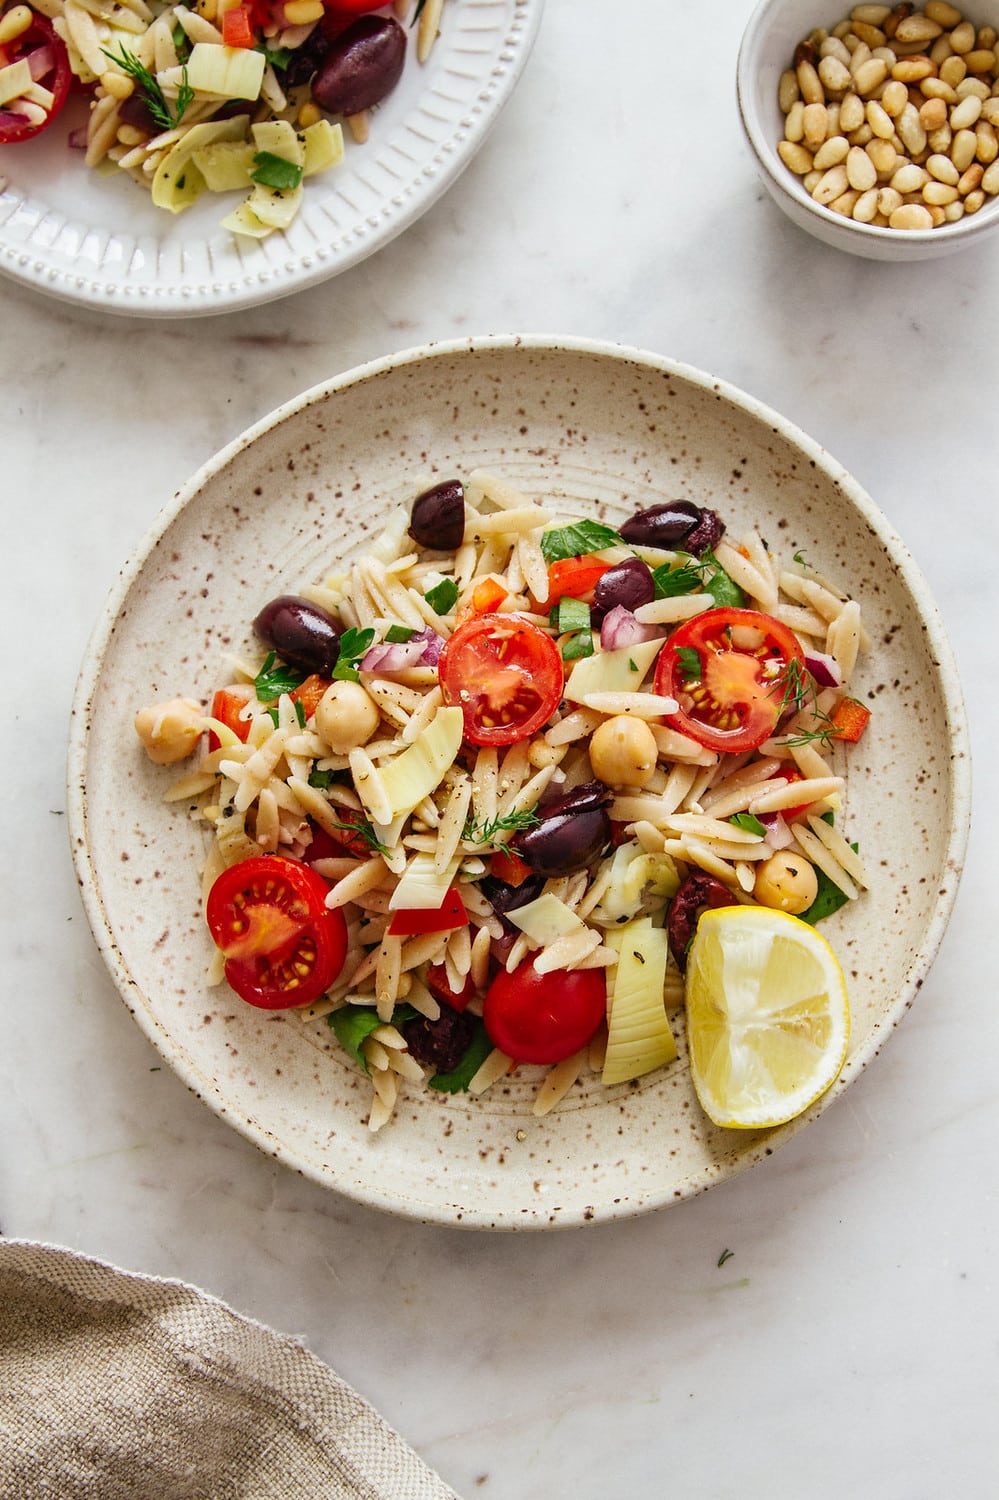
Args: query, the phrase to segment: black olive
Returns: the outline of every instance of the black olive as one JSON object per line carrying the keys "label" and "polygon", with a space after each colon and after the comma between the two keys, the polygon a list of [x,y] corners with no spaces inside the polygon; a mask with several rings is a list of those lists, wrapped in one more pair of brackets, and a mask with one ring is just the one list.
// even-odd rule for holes
{"label": "black olive", "polygon": [[619,605],[633,612],[642,605],[652,602],[655,596],[655,586],[651,570],[640,558],[632,557],[611,566],[600,578],[595,586],[591,616],[593,624],[599,624],[610,610]]}
{"label": "black olive", "polygon": [[331,677],[339,655],[339,646],[342,627],[330,613],[302,598],[290,595],[282,595],[269,602],[259,613],[253,623],[254,630],[259,639],[288,663],[324,677]]}
{"label": "black olive", "polygon": [[477,884],[492,906],[495,913],[502,919],[507,913],[533,901],[542,891],[544,880],[539,876],[526,877],[519,885],[512,885],[493,876],[485,876]]}
{"label": "black olive", "polygon": [[705,508],[701,512],[697,525],[687,535],[684,542],[684,549],[695,556],[700,557],[706,550],[715,548],[725,532],[725,526],[715,511]]}
{"label": "black olive", "polygon": [[406,43],[405,33],[396,19],[364,14],[338,36],[321,62],[312,83],[313,98],[321,108],[332,114],[353,115],[375,106],[391,92],[398,82],[404,66]]}
{"label": "black olive", "polygon": [[577,787],[565,794],[538,804],[539,823],[518,836],[514,842],[516,851],[535,873],[546,878],[553,878],[574,873],[589,866],[612,840],[612,826],[607,809],[609,791],[601,782],[590,782]]}
{"label": "black olive", "polygon": [[670,550],[677,547],[700,521],[701,509],[689,501],[677,500],[657,504],[638,511],[620,527],[620,536],[631,545],[655,547]]}
{"label": "black olive", "polygon": [[670,904],[667,915],[667,933],[670,950],[681,972],[686,968],[688,949],[696,928],[698,918],[705,909],[723,907],[736,904],[734,896],[719,880],[703,871],[697,870],[691,872],[681,883]]}
{"label": "black olive", "polygon": [[475,1018],[467,1012],[460,1012],[442,1002],[438,1019],[431,1020],[421,1015],[404,1022],[402,1028],[410,1053],[418,1062],[434,1068],[435,1072],[448,1073],[457,1067],[472,1041],[475,1033]]}
{"label": "black olive", "polygon": [[461,481],[454,479],[441,482],[423,491],[415,500],[412,509],[409,534],[420,546],[441,551],[455,551],[461,545],[465,524],[464,490]]}

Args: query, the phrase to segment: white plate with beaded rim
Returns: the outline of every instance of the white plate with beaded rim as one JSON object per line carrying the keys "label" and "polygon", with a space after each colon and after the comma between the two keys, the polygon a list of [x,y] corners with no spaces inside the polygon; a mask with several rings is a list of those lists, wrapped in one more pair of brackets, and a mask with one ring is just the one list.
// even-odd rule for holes
{"label": "white plate with beaded rim", "polygon": [[[941,940],[957,891],[971,809],[968,731],[954,660],[938,611],[905,546],[857,483],[818,445],[768,408],[718,380],[654,354],[582,340],[498,336],[408,351],[349,373],[276,410],[210,461],[167,506],[125,569],[88,648],[75,699],[69,759],[69,806],[73,853],[88,918],[113,978],[141,1028],[192,1090],[258,1146],[309,1177],[361,1202],[427,1222],[500,1229],[561,1227],[626,1217],[684,1199],[758,1162],[816,1118],[871,1061],[922,985]],[[390,507],[413,496],[415,482],[489,466],[527,490],[613,522],[639,507],[679,496],[715,506],[732,528],[753,523],[789,557],[799,549],[861,600],[874,646],[856,686],[876,711],[861,748],[846,765],[849,824],[875,877],[871,891],[823,924],[845,970],[854,1010],[850,1052],[839,1081],[808,1113],[775,1131],[724,1131],[711,1126],[697,1105],[682,1052],[676,1063],[633,1083],[604,1090],[595,1076],[576,1085],[555,1112],[537,1119],[530,1108],[543,1069],[523,1068],[480,1098],[407,1088],[392,1122],[374,1137],[366,1129],[370,1085],[324,1028],[253,1010],[203,979],[211,949],[201,916],[197,871],[204,835],[162,796],[166,776],[142,754],[131,725],[136,709],[158,695],[209,698],[226,650],[250,648],[252,619],[266,599],[322,576],[336,560],[363,552]],[[921,731],[927,721],[939,727],[933,743]]]}
{"label": "white plate with beaded rim", "polygon": [[148,193],[123,173],[105,177],[85,167],[81,153],[67,148],[69,128],[85,119],[83,100],[71,101],[63,117],[33,140],[0,149],[0,270],[38,291],[106,312],[155,317],[184,317],[227,312],[263,303],[321,282],[372,255],[419,218],[457,178],[484,141],[523,70],[540,24],[543,0],[445,0],[439,36],[426,63],[416,62],[413,32],[409,32],[407,63],[397,88],[372,115],[370,137],[362,146],[346,139],[344,163],[307,183],[300,212],[289,230],[260,241],[243,240],[220,227],[236,196],[207,194],[177,217],[154,207]]}

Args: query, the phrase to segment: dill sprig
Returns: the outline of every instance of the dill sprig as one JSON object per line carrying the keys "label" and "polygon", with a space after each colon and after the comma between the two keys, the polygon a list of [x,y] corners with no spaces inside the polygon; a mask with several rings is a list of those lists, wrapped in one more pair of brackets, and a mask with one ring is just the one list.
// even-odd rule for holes
{"label": "dill sprig", "polygon": [[779,743],[791,749],[818,742],[828,749],[832,740],[838,737],[840,732],[829,714],[819,708],[817,688],[813,678],[804,666],[796,660],[791,659],[775,684],[775,691],[780,688],[782,695],[779,707],[779,719],[788,711],[798,714],[808,708],[815,720],[816,727],[809,730],[802,730],[782,738]]}
{"label": "dill sprig", "polygon": [[541,820],[533,810],[525,810],[508,813],[491,820],[480,820],[470,819],[466,822],[463,832],[463,839],[468,842],[472,842],[485,846],[502,847],[502,841],[497,842],[497,834],[509,832],[514,833],[537,825]]}
{"label": "dill sprig", "polygon": [[172,112],[164,93],[155,76],[134,54],[127,51],[120,42],[118,55],[102,47],[104,54],[136,82],[149,113],[155,123],[165,130],[174,128],[181,123],[184,114],[194,98],[194,91],[188,82],[187,68],[185,63],[182,73],[182,80],[178,90],[176,105]]}

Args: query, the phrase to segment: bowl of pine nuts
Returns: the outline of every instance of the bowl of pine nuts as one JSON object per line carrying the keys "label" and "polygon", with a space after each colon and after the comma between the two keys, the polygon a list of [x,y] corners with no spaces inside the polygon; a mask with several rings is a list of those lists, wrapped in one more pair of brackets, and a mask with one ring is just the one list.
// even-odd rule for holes
{"label": "bowl of pine nuts", "polygon": [[976,0],[967,14],[946,0],[926,0],[922,3],[837,5],[835,0],[763,0],[751,17],[740,48],[737,71],[738,102],[746,137],[766,189],[793,222],[829,245],[872,259],[913,261],[941,256],[976,241],[999,223],[999,2]]}

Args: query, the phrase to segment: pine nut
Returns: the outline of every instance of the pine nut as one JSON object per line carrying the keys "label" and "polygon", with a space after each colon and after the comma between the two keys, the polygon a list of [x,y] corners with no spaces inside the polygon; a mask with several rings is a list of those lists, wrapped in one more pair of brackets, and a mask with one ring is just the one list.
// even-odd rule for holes
{"label": "pine nut", "polygon": [[880,102],[883,109],[892,119],[897,118],[901,113],[908,101],[908,92],[904,83],[893,79],[885,85]]}
{"label": "pine nut", "polygon": [[293,26],[310,24],[321,19],[325,9],[321,0],[286,0],[284,7],[284,14],[287,21]]}
{"label": "pine nut", "polygon": [[919,115],[920,123],[927,132],[937,129],[947,122],[947,106],[944,100],[937,98],[928,98],[919,109]]}
{"label": "pine nut", "polygon": [[797,77],[793,70],[787,69],[781,75],[778,90],[778,103],[782,114],[786,115],[794,103],[800,100],[800,91],[798,86]]}
{"label": "pine nut", "polygon": [[872,188],[859,196],[854,206],[852,216],[856,221],[868,223],[872,222],[878,211],[878,191]]}
{"label": "pine nut", "polygon": [[999,154],[999,138],[993,125],[986,121],[979,121],[975,131],[977,145],[976,150],[976,157],[978,161],[987,166],[993,162]]}
{"label": "pine nut", "polygon": [[949,122],[954,132],[967,129],[976,123],[982,112],[982,100],[974,93],[960,100],[962,101],[952,109]]}
{"label": "pine nut", "polygon": [[871,57],[858,68],[854,68],[853,75],[856,91],[862,95],[873,93],[888,76],[888,68],[883,60]]}
{"label": "pine nut", "polygon": [[878,177],[889,178],[897,169],[899,162],[898,153],[891,142],[879,139],[874,139],[864,149],[874,165]]}
{"label": "pine nut", "polygon": [[797,143],[804,139],[804,103],[799,98],[791,107],[787,114],[785,121],[785,138],[789,141]]}
{"label": "pine nut", "polygon": [[956,185],[949,185],[939,181],[934,181],[926,184],[922,191],[923,198],[926,204],[944,206],[957,200],[960,195]]}
{"label": "pine nut", "polygon": [[958,183],[958,190],[962,197],[979,187],[984,173],[984,168],[981,163],[975,162],[963,173]]}
{"label": "pine nut", "polygon": [[972,214],[976,212],[984,205],[985,199],[985,193],[980,187],[968,194],[964,200],[965,213]]}
{"label": "pine nut", "polygon": [[924,151],[927,143],[927,135],[920,122],[918,112],[913,104],[908,103],[896,123],[897,132],[911,156],[918,156]]}
{"label": "pine nut", "polygon": [[322,117],[322,113],[314,103],[308,101],[300,107],[297,118],[297,126],[301,129],[305,129],[319,121]]}
{"label": "pine nut", "polygon": [[797,66],[796,71],[797,81],[801,96],[805,103],[823,103],[825,98],[823,86],[815,66],[806,60],[802,60]]}
{"label": "pine nut", "polygon": [[955,92],[960,102],[973,95],[981,100],[983,104],[991,97],[989,86],[981,79],[969,76],[956,86]]}
{"label": "pine nut", "polygon": [[883,44],[886,40],[886,34],[878,27],[863,21],[855,19],[853,29],[855,35],[872,49]]}
{"label": "pine nut", "polygon": [[979,48],[977,47],[963,56],[969,74],[980,74],[992,71],[995,66],[995,53],[993,49]]}
{"label": "pine nut", "polygon": [[852,76],[848,67],[838,58],[834,56],[827,56],[822,58],[818,65],[818,75],[825,89],[830,93],[842,93],[848,90],[852,84]]}
{"label": "pine nut", "polygon": [[928,180],[928,175],[922,167],[912,163],[908,163],[897,170],[890,180],[890,186],[901,194],[919,191]]}
{"label": "pine nut", "polygon": [[851,21],[858,21],[880,27],[891,13],[891,7],[887,5],[871,4],[857,4],[850,10],[849,17]]}
{"label": "pine nut", "polygon": [[831,210],[844,216],[852,218],[855,206],[860,197],[860,193],[854,189],[850,189],[827,205]]}
{"label": "pine nut", "polygon": [[929,211],[926,207],[916,204],[904,204],[892,212],[889,217],[890,228],[902,230],[921,230],[933,228],[933,220]]}
{"label": "pine nut", "polygon": [[850,150],[850,146],[846,138],[841,135],[829,137],[815,153],[813,165],[822,171],[845,161]]}
{"label": "pine nut", "polygon": [[849,50],[839,38],[830,35],[821,45],[819,54],[823,57],[835,57],[849,69],[851,57]]}
{"label": "pine nut", "polygon": [[874,135],[886,140],[891,140],[895,133],[895,122],[877,100],[869,100],[866,107],[866,118]]}
{"label": "pine nut", "polygon": [[[845,95],[840,104],[840,111],[839,122],[841,130],[846,133],[859,128],[864,123],[865,115],[865,109],[864,104],[857,94],[852,92]],[[999,111],[997,111],[997,121],[999,121]]]}
{"label": "pine nut", "polygon": [[970,167],[974,160],[977,146],[977,138],[972,130],[963,130],[955,133],[950,149],[950,157],[956,169],[960,174]]}
{"label": "pine nut", "polygon": [[954,105],[960,103],[960,97],[953,86],[940,77],[925,79],[920,86],[922,92],[925,97],[942,100],[945,104]]}
{"label": "pine nut", "polygon": [[924,9],[926,15],[944,28],[952,29],[962,21],[962,13],[944,0],[929,0]]}
{"label": "pine nut", "polygon": [[888,218],[898,208],[902,206],[903,198],[901,193],[889,186],[877,190],[878,212]]}
{"label": "pine nut", "polygon": [[983,110],[982,114],[984,120],[994,126],[999,124],[999,98],[991,98],[983,102]]}
{"label": "pine nut", "polygon": [[826,171],[820,180],[812,191],[812,197],[821,204],[828,204],[848,190],[850,186],[847,175],[846,167],[841,164]]}
{"label": "pine nut", "polygon": [[975,46],[976,36],[975,29],[971,22],[964,20],[951,30],[949,36],[951,45],[955,53],[962,54],[970,52]]}
{"label": "pine nut", "polygon": [[908,83],[916,83],[933,75],[935,71],[935,65],[930,59],[921,56],[899,59],[891,69],[893,79]]}
{"label": "pine nut", "polygon": [[946,213],[945,208],[939,205],[934,204],[928,206],[931,219],[931,223],[934,228],[939,227],[946,222]]}
{"label": "pine nut", "polygon": [[850,187],[860,192],[864,192],[875,186],[877,179],[877,171],[873,161],[862,147],[852,147],[846,159],[846,174]]}
{"label": "pine nut", "polygon": [[826,138],[828,125],[828,117],[824,104],[812,103],[805,105],[803,115],[804,143],[813,151],[821,145]]}
{"label": "pine nut", "polygon": [[895,30],[893,38],[900,43],[916,43],[923,44],[934,40],[941,35],[943,29],[940,24],[924,14],[917,13],[902,17]]}
{"label": "pine nut", "polygon": [[966,77],[968,69],[963,57],[956,54],[944,60],[939,69],[939,76],[952,87],[956,87]]}
{"label": "pine nut", "polygon": [[999,33],[994,26],[986,26],[979,28],[976,39],[976,47],[979,49],[995,49],[999,40]]}
{"label": "pine nut", "polygon": [[779,156],[786,166],[795,174],[801,176],[812,170],[813,162],[812,154],[802,144],[785,140],[779,143],[777,148]]}
{"label": "pine nut", "polygon": [[119,100],[123,100],[131,96],[134,90],[134,83],[131,78],[114,70],[110,69],[101,76],[101,85],[105,93]]}
{"label": "pine nut", "polygon": [[944,218],[947,223],[955,223],[965,215],[965,204],[959,200],[944,207]]}
{"label": "pine nut", "polygon": [[994,196],[999,192],[999,161],[993,161],[984,171],[980,186],[987,195]]}

